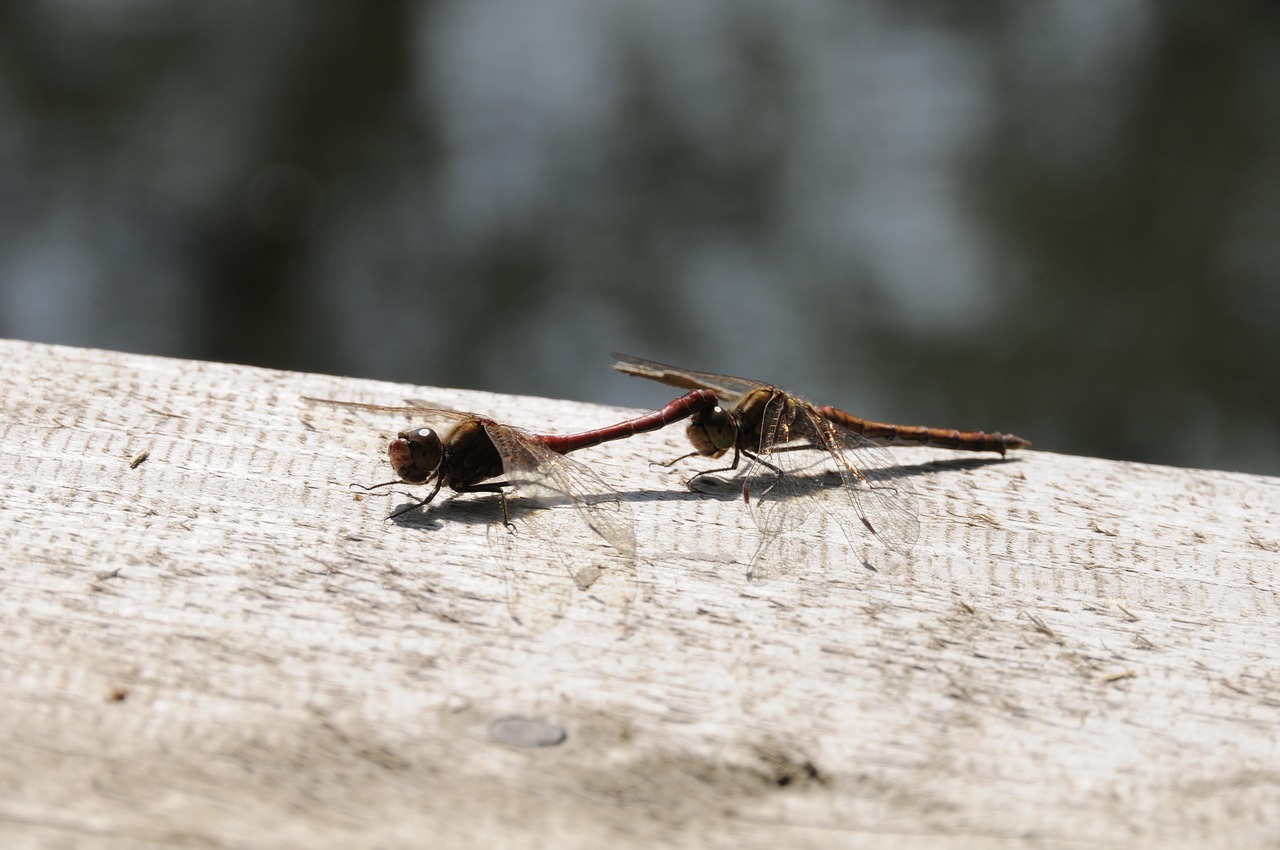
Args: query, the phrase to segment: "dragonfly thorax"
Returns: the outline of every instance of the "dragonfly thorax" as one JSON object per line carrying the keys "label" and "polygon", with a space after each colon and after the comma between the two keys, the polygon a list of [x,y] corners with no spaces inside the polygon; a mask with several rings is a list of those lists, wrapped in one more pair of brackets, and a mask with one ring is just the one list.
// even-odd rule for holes
{"label": "dragonfly thorax", "polygon": [[427,482],[438,472],[443,456],[442,441],[435,431],[429,428],[421,428],[413,430],[400,432],[395,440],[390,443],[388,453],[391,464],[397,476],[404,482],[410,484],[419,484]]}
{"label": "dragonfly thorax", "polygon": [[776,444],[781,445],[793,439],[792,426],[796,419],[796,404],[790,396],[772,387],[760,387],[750,392],[739,401],[734,411],[737,423],[737,433],[740,448],[755,450],[759,449],[766,450]]}

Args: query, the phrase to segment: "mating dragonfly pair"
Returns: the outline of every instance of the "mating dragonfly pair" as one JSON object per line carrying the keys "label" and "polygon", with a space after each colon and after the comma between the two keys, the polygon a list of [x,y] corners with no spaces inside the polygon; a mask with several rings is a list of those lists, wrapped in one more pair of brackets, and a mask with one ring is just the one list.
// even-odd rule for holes
{"label": "mating dragonfly pair", "polygon": [[602,428],[569,435],[534,434],[477,414],[429,408],[338,403],[350,407],[422,416],[454,424],[445,435],[426,427],[401,431],[387,450],[397,478],[375,487],[403,484],[432,486],[426,497],[395,512],[393,517],[429,504],[445,486],[459,493],[503,493],[504,522],[508,520],[505,495],[509,490],[539,506],[566,507],[622,556],[635,561],[634,532],[627,503],[584,465],[565,456],[569,453],[688,420],[687,435],[695,451],[685,457],[724,458],[732,453],[728,465],[696,473],[688,484],[717,472],[741,471],[743,499],[751,505],[765,545],[817,514],[833,520],[851,542],[864,531],[890,550],[904,554],[914,546],[919,532],[919,508],[904,472],[884,446],[910,444],[1000,453],[1030,445],[1025,439],[1001,433],[886,424],[864,420],[832,407],[816,407],[769,384],[730,376],[687,370],[615,353],[615,370],[691,391],[662,407],[642,416]]}

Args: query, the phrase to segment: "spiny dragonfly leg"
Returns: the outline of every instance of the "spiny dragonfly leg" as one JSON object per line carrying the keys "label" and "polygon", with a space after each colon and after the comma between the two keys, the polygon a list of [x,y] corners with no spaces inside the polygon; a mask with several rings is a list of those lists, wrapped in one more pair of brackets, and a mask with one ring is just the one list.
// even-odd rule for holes
{"label": "spiny dragonfly leg", "polygon": [[393,480],[373,485],[365,485],[355,482],[348,484],[349,488],[358,488],[366,492],[371,492],[377,489],[401,483],[399,480]]}
{"label": "spiny dragonfly leg", "polygon": [[513,486],[507,481],[501,481],[465,486],[454,486],[454,490],[459,493],[496,493],[500,495],[503,515],[503,525],[513,534],[517,527],[510,521],[507,500],[507,488]]}
{"label": "spiny dragonfly leg", "polygon": [[683,460],[693,457],[699,456],[699,453],[695,451],[678,457],[668,461],[651,461],[649,465],[651,469],[656,466],[664,468],[669,468]]}
{"label": "spiny dragonfly leg", "polygon": [[516,529],[515,525],[510,521],[509,516],[507,498],[507,492],[501,489],[499,492],[503,516],[503,523],[509,533],[515,534]]}
{"label": "spiny dragonfly leg", "polygon": [[[772,472],[772,481],[769,486],[765,490],[766,493],[776,484],[783,474],[783,470],[762,457],[754,453],[743,451],[749,458]],[[750,504],[750,486],[749,482],[744,482],[743,489],[744,503]]]}
{"label": "spiny dragonfly leg", "polygon": [[[700,471],[694,475],[685,482],[688,487],[695,489],[693,483],[704,476],[712,475],[722,472],[731,472],[737,470],[740,460],[740,454],[739,450],[735,448],[732,462],[729,466]],[[695,452],[683,457],[690,457],[699,454]]]}
{"label": "spiny dragonfly leg", "polygon": [[[428,504],[438,493],[441,488],[441,481],[437,479],[432,490],[426,497],[419,501],[412,503],[397,510],[390,514],[388,518],[393,519],[403,515]],[[388,482],[391,483],[399,483],[397,482]]]}

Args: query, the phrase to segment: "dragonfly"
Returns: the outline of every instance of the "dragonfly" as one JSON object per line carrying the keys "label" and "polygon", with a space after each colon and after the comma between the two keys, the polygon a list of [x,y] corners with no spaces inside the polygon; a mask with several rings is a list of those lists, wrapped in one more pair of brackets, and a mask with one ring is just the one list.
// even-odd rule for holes
{"label": "dragonfly", "polygon": [[[370,490],[395,485],[431,485],[426,496],[391,513],[393,518],[429,505],[445,486],[457,493],[493,493],[501,495],[504,525],[513,530],[507,503],[508,491],[528,502],[526,527],[542,542],[556,550],[556,541],[568,532],[562,519],[572,515],[613,548],[613,565],[634,575],[636,546],[630,505],[587,466],[565,456],[569,453],[648,432],[713,409],[718,403],[713,390],[696,389],[651,412],[605,427],[564,435],[532,433],[479,414],[421,405],[393,406],[304,397],[307,401],[378,413],[399,414],[450,426],[443,433],[431,427],[418,427],[400,431],[387,447],[387,457],[397,478],[364,489]],[[581,590],[588,590],[600,576],[601,569],[569,570]]]}
{"label": "dragonfly", "polygon": [[[696,455],[718,459],[732,451],[730,466],[698,472],[691,481],[718,472],[737,471],[743,457],[748,459],[742,491],[745,502],[756,501],[755,515],[766,546],[775,538],[802,525],[815,514],[835,521],[851,544],[860,536],[859,526],[891,551],[907,554],[919,537],[919,507],[903,470],[884,446],[909,443],[1001,452],[1030,445],[1027,441],[1008,434],[891,425],[863,420],[831,407],[820,408],[767,383],[720,374],[690,370],[616,353],[614,370],[677,387],[712,390],[723,404],[691,415],[686,432]],[[753,562],[752,573],[758,572],[762,555],[763,547]],[[823,479],[834,480],[835,486],[825,486]]]}

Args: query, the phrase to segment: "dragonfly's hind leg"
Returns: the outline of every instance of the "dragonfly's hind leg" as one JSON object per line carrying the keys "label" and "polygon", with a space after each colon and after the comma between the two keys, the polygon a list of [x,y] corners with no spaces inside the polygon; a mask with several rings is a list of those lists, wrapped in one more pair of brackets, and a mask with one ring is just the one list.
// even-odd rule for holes
{"label": "dragonfly's hind leg", "polygon": [[[743,452],[753,461],[771,472],[771,477],[769,485],[763,489],[763,493],[768,493],[777,483],[784,473],[782,469],[760,456],[749,452]],[[750,481],[749,479],[743,483],[743,491],[744,503],[750,504]]]}

